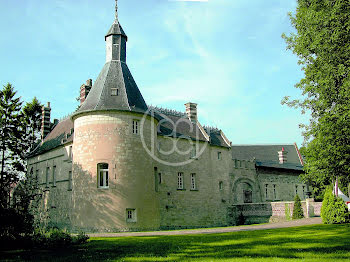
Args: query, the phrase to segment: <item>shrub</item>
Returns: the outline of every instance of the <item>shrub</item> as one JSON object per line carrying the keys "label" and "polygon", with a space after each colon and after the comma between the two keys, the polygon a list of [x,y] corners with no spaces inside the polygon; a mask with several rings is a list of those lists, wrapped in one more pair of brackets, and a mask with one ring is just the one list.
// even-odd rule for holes
{"label": "shrub", "polygon": [[348,209],[348,208],[345,203],[342,199],[333,195],[332,190],[331,188],[328,188],[325,193],[323,202],[322,203],[321,214],[322,220],[324,224],[334,224],[349,223],[350,221],[350,215]]}
{"label": "shrub", "polygon": [[236,224],[237,226],[242,225],[246,224],[245,223],[245,218],[242,212],[241,212],[237,218],[236,220]]}
{"label": "shrub", "polygon": [[85,244],[89,238],[90,237],[83,232],[80,232],[80,233],[72,238],[72,243],[75,244],[79,245],[80,244]]}
{"label": "shrub", "polygon": [[285,217],[286,221],[290,221],[291,219],[291,217],[289,205],[288,203],[285,203]]}
{"label": "shrub", "polygon": [[49,232],[48,245],[49,247],[56,248],[64,247],[69,246],[72,242],[72,236],[68,233],[58,229],[53,229],[53,230]]}
{"label": "shrub", "polygon": [[301,201],[298,195],[297,193],[294,199],[294,205],[292,219],[299,219],[304,218],[304,215],[303,210],[301,205]]}

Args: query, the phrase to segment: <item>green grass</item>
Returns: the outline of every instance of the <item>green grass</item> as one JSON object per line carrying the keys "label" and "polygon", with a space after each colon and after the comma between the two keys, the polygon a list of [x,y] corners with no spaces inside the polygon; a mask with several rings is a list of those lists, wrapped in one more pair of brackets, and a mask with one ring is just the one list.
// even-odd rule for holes
{"label": "green grass", "polygon": [[350,224],[344,225],[316,225],[282,229],[248,231],[218,234],[185,235],[177,236],[127,237],[113,238],[92,238],[87,244],[66,250],[29,250],[25,251],[15,250],[0,253],[0,261],[106,261],[221,261],[318,261],[350,261]]}

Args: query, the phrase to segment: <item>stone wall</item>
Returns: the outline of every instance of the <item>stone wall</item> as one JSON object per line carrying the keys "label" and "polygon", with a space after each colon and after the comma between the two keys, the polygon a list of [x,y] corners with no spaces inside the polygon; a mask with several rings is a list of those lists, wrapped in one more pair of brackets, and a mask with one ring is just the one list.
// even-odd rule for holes
{"label": "stone wall", "polygon": [[[287,202],[268,202],[262,203],[240,204],[233,205],[228,208],[228,224],[232,225],[236,225],[240,214],[244,216],[246,224],[261,223],[271,222],[286,221],[292,218],[294,203],[292,200]],[[319,211],[322,203],[318,202],[314,202],[313,199],[308,199],[301,202],[305,217],[311,217],[320,215]]]}
{"label": "stone wall", "polygon": [[302,201],[306,199],[307,185],[302,182],[299,176],[301,173],[301,171],[293,171],[281,169],[270,168],[266,168],[258,167],[257,171],[257,175],[261,191],[261,195],[262,201],[292,201],[297,193]]}
{"label": "stone wall", "polygon": [[38,209],[39,212],[33,212],[37,215],[36,219],[44,226],[62,228],[67,229],[71,229],[72,205],[72,195],[70,173],[72,170],[72,160],[70,155],[72,143],[70,143],[55,149],[38,156],[28,159],[28,171],[32,173],[34,178],[37,177],[39,187],[39,191],[43,194]]}

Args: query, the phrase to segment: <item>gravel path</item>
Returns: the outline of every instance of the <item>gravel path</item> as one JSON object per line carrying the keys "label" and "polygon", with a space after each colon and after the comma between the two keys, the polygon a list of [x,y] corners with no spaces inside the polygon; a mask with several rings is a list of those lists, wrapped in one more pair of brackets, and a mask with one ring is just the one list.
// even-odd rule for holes
{"label": "gravel path", "polygon": [[135,232],[113,233],[97,233],[87,234],[91,237],[118,237],[141,236],[158,236],[181,235],[202,234],[225,233],[230,232],[245,231],[260,230],[269,229],[284,228],[300,226],[307,225],[321,224],[322,222],[321,217],[316,217],[312,218],[306,218],[298,220],[295,220],[284,222],[273,223],[257,225],[234,226],[232,227],[210,228],[187,230],[158,231],[144,232]]}

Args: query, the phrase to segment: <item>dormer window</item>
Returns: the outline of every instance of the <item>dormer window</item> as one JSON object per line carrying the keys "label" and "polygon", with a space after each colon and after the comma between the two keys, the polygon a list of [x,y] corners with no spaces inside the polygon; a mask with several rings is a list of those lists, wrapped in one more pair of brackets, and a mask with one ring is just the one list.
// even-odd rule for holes
{"label": "dormer window", "polygon": [[119,89],[117,88],[112,88],[111,91],[111,95],[114,96],[119,96]]}

